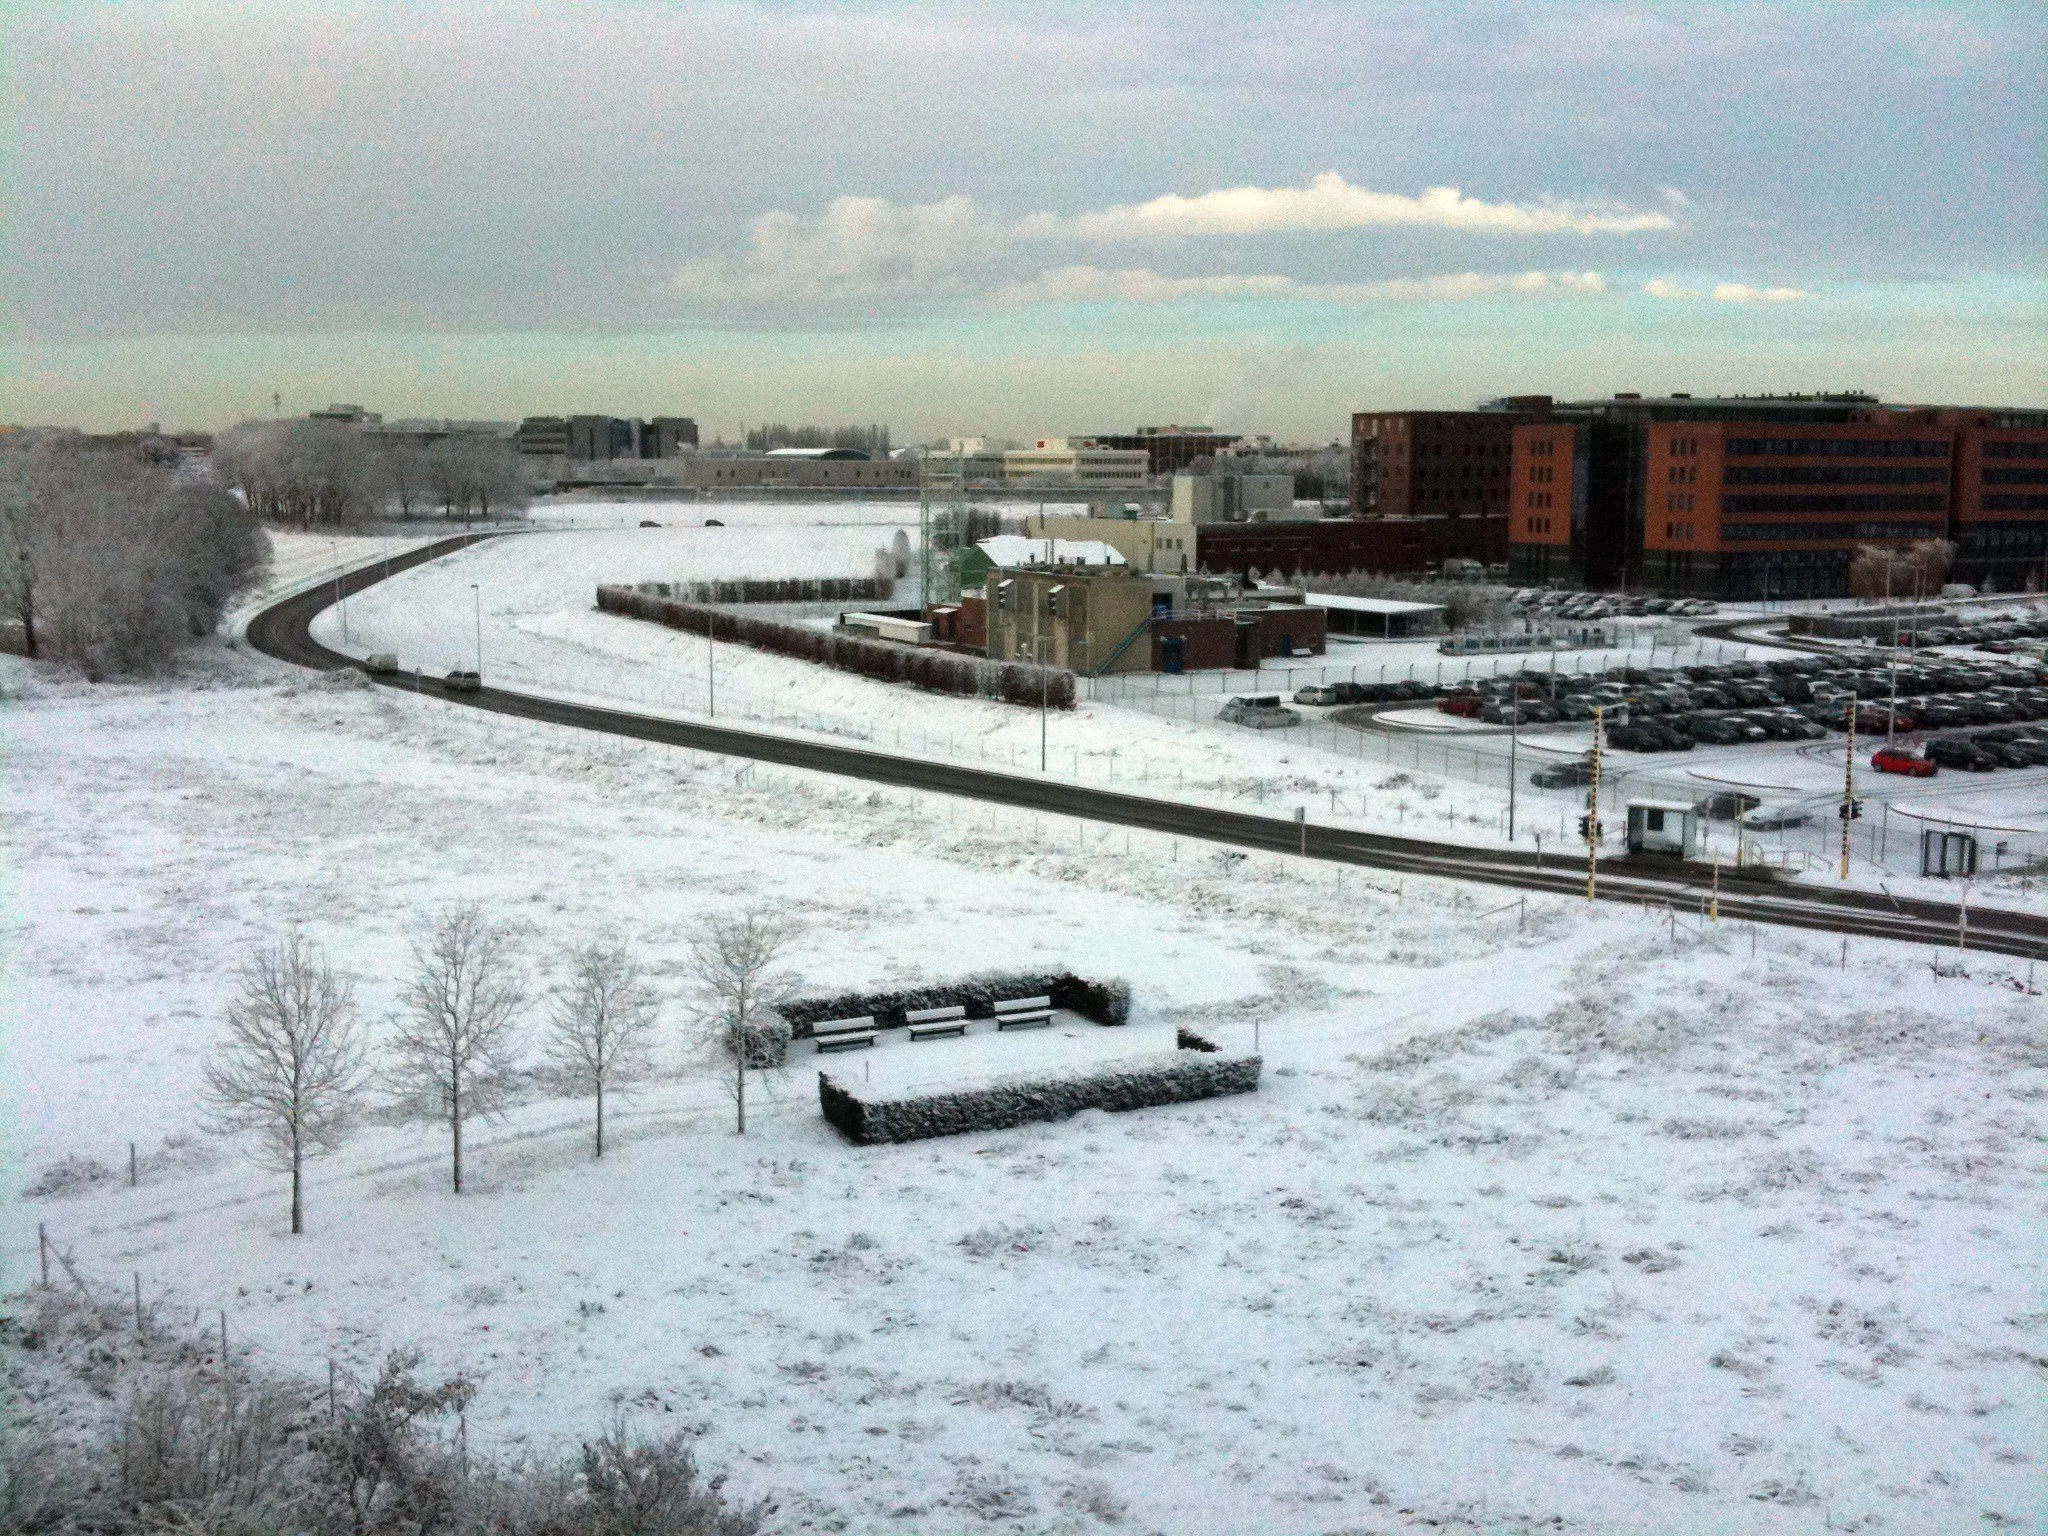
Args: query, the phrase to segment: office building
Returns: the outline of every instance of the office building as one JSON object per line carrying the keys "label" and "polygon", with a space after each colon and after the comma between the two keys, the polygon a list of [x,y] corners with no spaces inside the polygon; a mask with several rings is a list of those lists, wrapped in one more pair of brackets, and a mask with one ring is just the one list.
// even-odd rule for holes
{"label": "office building", "polygon": [[1290,474],[1243,474],[1221,471],[1208,474],[1176,474],[1172,481],[1172,515],[1177,521],[1194,524],[1287,520],[1294,515],[1294,477]]}
{"label": "office building", "polygon": [[2048,412],[1890,405],[1861,394],[1712,399],[1621,395],[1609,400],[1557,404],[1548,420],[1514,428],[1509,569],[1513,581],[1734,598],[1846,596],[1851,564],[1860,548],[1946,539],[1958,549],[1952,577],[1981,587],[2019,591],[2048,579]]}
{"label": "office building", "polygon": [[1011,485],[1141,486],[1146,482],[1148,458],[1144,451],[1096,447],[1089,438],[1039,438],[1034,447],[1004,453],[1004,480]]}
{"label": "office building", "polygon": [[1351,509],[1354,518],[1393,517],[1506,518],[1509,510],[1509,468],[1513,431],[1518,425],[1545,419],[1551,404],[1549,397],[1512,397],[1473,411],[1391,411],[1354,413],[1352,418]]}

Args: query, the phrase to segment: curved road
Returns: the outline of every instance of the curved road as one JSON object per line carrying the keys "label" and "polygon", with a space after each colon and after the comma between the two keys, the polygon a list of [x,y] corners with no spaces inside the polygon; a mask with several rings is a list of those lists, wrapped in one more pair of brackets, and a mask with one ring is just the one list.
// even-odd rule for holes
{"label": "curved road", "polygon": [[[1011,774],[733,728],[671,720],[487,687],[475,694],[441,695],[448,702],[507,716],[1124,826],[1398,872],[1461,879],[1524,890],[1584,896],[1584,860],[1553,855],[1545,862],[1519,851],[1482,849],[1326,827]],[[1856,891],[1796,886],[1731,872],[1720,881],[1718,911],[1725,918],[1955,947],[1964,935],[1959,910],[1951,904]],[[361,591],[390,575],[499,534],[457,536],[363,568],[271,605],[252,618],[245,632],[252,647],[288,663],[326,671],[357,664],[311,638],[310,622],[342,593]],[[1608,858],[1600,862],[1599,898],[1670,909],[1695,921],[1708,901],[1711,872],[1696,867]],[[2027,958],[2048,958],[2048,917],[1973,907],[1967,917],[1967,947]],[[412,690],[415,680],[395,675],[378,681]]]}

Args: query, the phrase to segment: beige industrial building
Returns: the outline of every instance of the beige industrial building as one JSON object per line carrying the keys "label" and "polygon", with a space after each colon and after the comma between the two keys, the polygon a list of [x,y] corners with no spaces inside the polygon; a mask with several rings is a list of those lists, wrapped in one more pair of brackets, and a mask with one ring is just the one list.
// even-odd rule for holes
{"label": "beige industrial building", "polygon": [[1154,607],[1154,580],[1142,573],[1097,567],[1085,570],[997,569],[987,577],[987,655],[994,660],[1040,662],[1087,674],[1149,670],[1154,665],[1149,633]]}
{"label": "beige industrial building", "polygon": [[1087,486],[1142,486],[1148,477],[1148,458],[1145,451],[1097,448],[1081,440],[1065,438],[1042,438],[1032,447],[1004,452],[1004,479],[1007,484],[1067,484]]}
{"label": "beige industrial building", "polygon": [[1182,474],[1173,476],[1171,509],[1174,520],[1196,524],[1289,520],[1294,516],[1294,480],[1291,474],[1217,474],[1209,475]]}
{"label": "beige industrial building", "polygon": [[1150,518],[1102,518],[1038,513],[1027,518],[1027,530],[1033,538],[1081,542],[1092,541],[1106,544],[1121,554],[1132,569],[1147,573],[1185,575],[1198,567],[1195,525],[1191,523]]}

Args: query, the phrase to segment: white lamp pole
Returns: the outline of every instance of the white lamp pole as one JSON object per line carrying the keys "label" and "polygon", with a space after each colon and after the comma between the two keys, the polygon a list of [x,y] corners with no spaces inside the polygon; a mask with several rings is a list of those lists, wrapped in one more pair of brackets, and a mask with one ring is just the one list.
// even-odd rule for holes
{"label": "white lamp pole", "polygon": [[480,584],[472,583],[473,600],[475,619],[475,637],[476,669],[480,678],[482,669],[481,630]]}

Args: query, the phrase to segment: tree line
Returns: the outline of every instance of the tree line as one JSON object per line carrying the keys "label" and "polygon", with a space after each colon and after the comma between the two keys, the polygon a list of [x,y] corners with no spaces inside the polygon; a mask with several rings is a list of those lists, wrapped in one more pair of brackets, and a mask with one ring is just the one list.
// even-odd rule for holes
{"label": "tree line", "polygon": [[477,433],[455,433],[428,443],[400,433],[373,433],[336,421],[297,420],[277,422],[245,422],[218,436],[211,459],[222,482],[240,492],[247,505],[263,520],[298,527],[335,526],[390,512],[407,519],[436,509],[444,518],[487,519],[524,509],[529,499],[520,455],[514,443]]}
{"label": "tree line", "polygon": [[[354,990],[315,943],[296,930],[248,955],[239,968],[222,1044],[206,1064],[202,1104],[216,1129],[250,1136],[256,1162],[289,1178],[291,1233],[304,1231],[304,1172],[308,1161],[338,1148],[378,1094],[438,1120],[449,1133],[452,1191],[464,1191],[466,1129],[472,1120],[501,1112],[521,1078],[528,1052],[528,1021],[539,1011],[543,1061],[561,1088],[593,1101],[593,1158],[605,1155],[607,1096],[651,1067],[666,999],[624,947],[592,942],[566,954],[564,981],[537,997],[510,929],[489,920],[478,902],[461,902],[446,909],[413,945],[386,1047],[374,1054]],[[685,960],[690,1037],[710,1050],[735,1101],[738,1133],[745,1134],[748,1075],[783,1062],[790,1030],[777,1008],[792,986],[780,965],[794,931],[759,908],[705,918],[691,938]]]}
{"label": "tree line", "polygon": [[216,482],[187,470],[174,450],[161,452],[155,444],[101,446],[72,431],[38,430],[0,439],[0,605],[24,655],[74,664],[90,679],[157,668],[188,640],[213,632],[228,601],[266,567],[269,544],[251,510]]}
{"label": "tree line", "polygon": [[763,452],[778,448],[832,448],[861,450],[876,458],[886,458],[890,452],[890,429],[883,424],[828,426],[772,423],[746,430],[744,447],[750,450]]}

